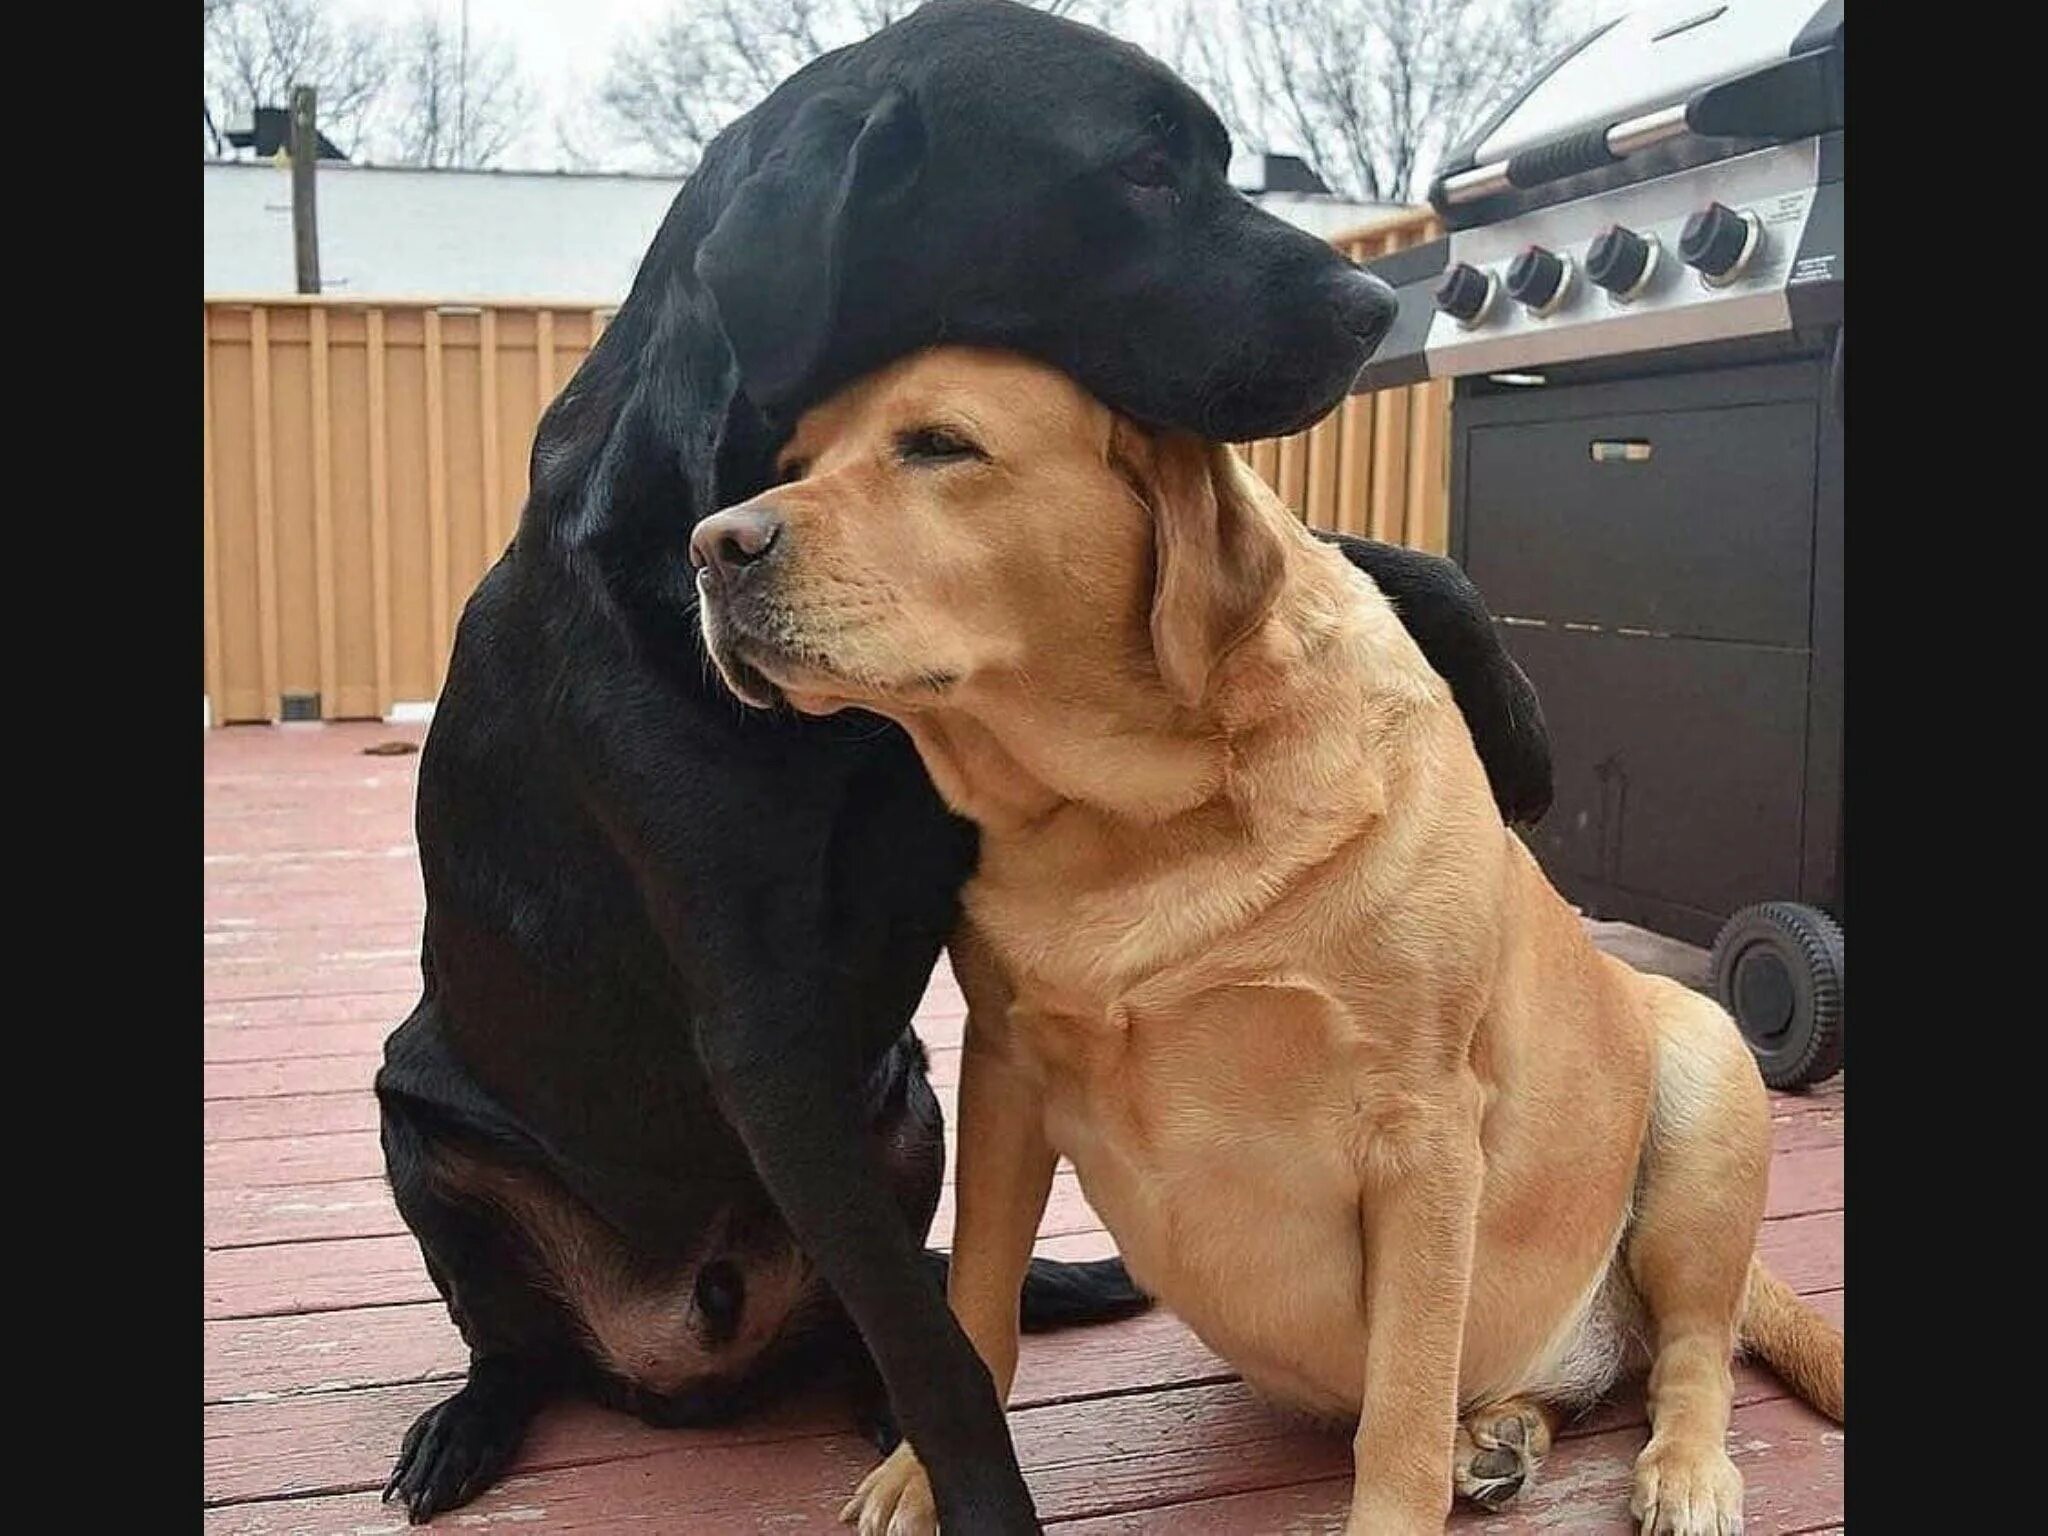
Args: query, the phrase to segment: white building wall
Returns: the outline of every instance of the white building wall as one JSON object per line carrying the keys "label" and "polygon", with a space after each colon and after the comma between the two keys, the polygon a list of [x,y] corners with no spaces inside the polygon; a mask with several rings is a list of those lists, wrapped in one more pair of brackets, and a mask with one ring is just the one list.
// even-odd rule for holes
{"label": "white building wall", "polygon": [[[640,260],[681,185],[680,179],[617,175],[415,170],[322,163],[317,176],[316,205],[323,290],[331,295],[386,298],[549,299],[610,303],[624,299]],[[295,290],[289,169],[270,162],[204,163],[204,292],[218,297],[288,294]],[[1276,214],[1324,237],[1354,228],[1394,209],[1331,198],[1275,193],[1256,196]]]}
{"label": "white building wall", "polygon": [[[388,169],[322,164],[317,177],[316,207],[323,292],[345,296],[621,301],[681,182],[662,178]],[[204,164],[204,287],[208,295],[264,295],[295,291],[289,169],[265,162]]]}

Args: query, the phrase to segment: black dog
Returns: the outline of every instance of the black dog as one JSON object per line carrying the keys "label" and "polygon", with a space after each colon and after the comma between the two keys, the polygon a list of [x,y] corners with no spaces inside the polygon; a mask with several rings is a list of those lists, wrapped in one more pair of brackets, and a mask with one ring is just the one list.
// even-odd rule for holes
{"label": "black dog", "polygon": [[[378,1081],[388,1171],[398,1204],[472,1353],[467,1384],[411,1428],[390,1486],[416,1520],[470,1499],[500,1474],[542,1400],[578,1390],[664,1423],[713,1419],[802,1368],[852,1321],[954,1532],[1037,1529],[989,1376],[948,1313],[926,1235],[943,1171],[939,1117],[909,1020],[954,922],[975,839],[940,804],[905,737],[874,718],[811,721],[746,711],[724,694],[701,651],[687,538],[701,516],[760,490],[789,421],[841,381],[943,336],[1035,351],[1128,414],[1236,440],[1299,429],[1338,400],[1392,316],[1390,293],[1324,244],[1259,211],[1226,185],[1227,137],[1208,108],[1161,65],[1102,34],[999,0],[944,0],[799,72],[715,142],[669,212],[617,317],[540,424],[520,532],[468,603],[420,769],[416,822],[427,895],[421,1003],[390,1039]],[[1547,745],[1529,685],[1500,649],[1478,595],[1447,561],[1353,540],[1345,547],[1390,593],[1460,700],[1509,814],[1538,814],[1550,796]],[[1038,1323],[1110,1316],[1143,1304],[1115,1262],[1037,1266],[1024,1306]]]}

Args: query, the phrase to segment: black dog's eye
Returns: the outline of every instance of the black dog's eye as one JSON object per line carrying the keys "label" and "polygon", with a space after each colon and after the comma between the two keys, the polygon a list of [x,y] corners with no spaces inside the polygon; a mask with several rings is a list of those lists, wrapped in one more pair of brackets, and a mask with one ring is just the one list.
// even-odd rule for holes
{"label": "black dog's eye", "polygon": [[782,467],[777,483],[786,484],[802,479],[808,471],[808,461],[797,459],[786,462]]}
{"label": "black dog's eye", "polygon": [[896,447],[899,458],[906,463],[942,464],[973,460],[984,461],[989,457],[978,445],[956,431],[948,428],[929,426],[905,431],[896,437]]}
{"label": "black dog's eye", "polygon": [[1147,146],[1124,159],[1117,167],[1118,174],[1132,185],[1149,188],[1169,186],[1172,178],[1172,163],[1165,149],[1157,144]]}

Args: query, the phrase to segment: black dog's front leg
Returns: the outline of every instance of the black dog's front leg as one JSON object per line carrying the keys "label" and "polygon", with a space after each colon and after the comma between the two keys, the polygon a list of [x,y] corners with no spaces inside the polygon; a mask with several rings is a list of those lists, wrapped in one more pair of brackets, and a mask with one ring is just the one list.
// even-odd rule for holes
{"label": "black dog's front leg", "polygon": [[1000,1536],[1039,1531],[990,1374],[950,1312],[926,1257],[911,1235],[857,1120],[858,1088],[842,1055],[828,998],[790,986],[786,969],[771,992],[720,1008],[699,1024],[700,1049],[719,1098],[791,1229],[833,1288],[869,1348],[901,1428],[928,1470],[943,1530]]}
{"label": "black dog's front leg", "polygon": [[1319,536],[1335,544],[1380,587],[1433,668],[1446,680],[1464,717],[1504,820],[1533,826],[1550,808],[1553,792],[1551,748],[1535,689],[1503,645],[1478,589],[1452,560],[1421,551],[1316,529]]}
{"label": "black dog's front leg", "polygon": [[[868,969],[834,947],[867,944],[876,925],[843,910],[873,903],[929,928],[954,894],[909,880],[951,825],[928,790],[915,810],[869,783],[863,769],[916,768],[906,741],[738,714],[730,699],[693,697],[697,675],[666,684],[624,655],[609,663],[602,635],[584,640],[586,676],[603,685],[568,694],[562,738],[577,743],[585,806],[631,874],[644,914],[688,998],[698,1055],[717,1102],[801,1249],[825,1278],[874,1359],[902,1429],[928,1469],[942,1522],[957,1536],[1019,1536],[1039,1530],[990,1373],[956,1321],[897,1199],[865,1120],[867,1055],[892,1045],[903,1020],[881,1035],[871,1016],[885,992],[850,981]],[[896,977],[906,1017],[926,976]],[[868,844],[888,837],[897,845],[876,856]]]}

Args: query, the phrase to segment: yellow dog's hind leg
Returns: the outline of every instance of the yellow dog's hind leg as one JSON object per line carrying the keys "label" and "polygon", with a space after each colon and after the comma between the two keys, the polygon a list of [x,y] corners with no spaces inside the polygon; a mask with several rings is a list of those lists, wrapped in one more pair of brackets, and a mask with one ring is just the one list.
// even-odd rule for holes
{"label": "yellow dog's hind leg", "polygon": [[1651,1330],[1652,1360],[1647,1397],[1652,1436],[1636,1463],[1631,1509],[1646,1536],[1734,1536],[1742,1530],[1743,1483],[1725,1447],[1733,1388],[1731,1362],[1766,1195],[1770,1130],[1768,1099],[1753,1059],[1732,1022],[1719,1007],[1675,983],[1644,977],[1652,985],[1658,1056],[1656,1089],[1625,1261]]}

